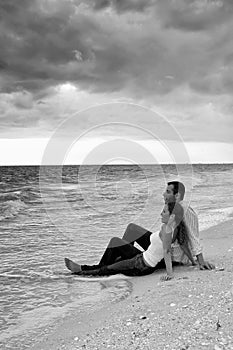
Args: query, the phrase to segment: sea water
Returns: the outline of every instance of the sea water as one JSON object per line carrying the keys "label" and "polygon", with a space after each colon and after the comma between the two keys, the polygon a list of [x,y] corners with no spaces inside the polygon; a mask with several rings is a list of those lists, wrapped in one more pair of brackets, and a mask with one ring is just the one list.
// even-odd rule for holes
{"label": "sea water", "polygon": [[99,281],[94,280],[80,281],[65,268],[64,257],[68,257],[80,263],[97,263],[110,238],[114,236],[121,237],[130,221],[136,223],[152,231],[160,228],[160,215],[163,205],[162,194],[168,181],[179,179],[184,182],[187,188],[186,199],[199,214],[200,230],[213,226],[232,217],[233,209],[233,195],[231,190],[233,185],[233,164],[221,165],[184,165],[177,167],[173,165],[126,165],[45,167],[41,168],[33,166],[0,167],[0,309],[0,348],[5,349],[22,349],[29,348],[41,328],[63,318],[77,308],[83,312],[97,308],[108,302],[114,302],[126,297],[131,291],[132,286],[130,280],[122,275]]}

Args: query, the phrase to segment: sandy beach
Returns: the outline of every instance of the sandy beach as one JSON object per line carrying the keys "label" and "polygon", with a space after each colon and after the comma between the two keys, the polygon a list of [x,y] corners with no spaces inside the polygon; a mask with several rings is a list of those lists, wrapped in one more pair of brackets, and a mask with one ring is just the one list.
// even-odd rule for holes
{"label": "sandy beach", "polygon": [[100,350],[109,349],[126,349],[130,350],[143,349],[156,349],[193,350],[210,349],[214,350],[233,349],[233,219],[220,224],[205,231],[201,232],[201,241],[204,247],[204,255],[205,259],[216,264],[216,269],[212,271],[200,271],[197,267],[187,266],[180,266],[175,268],[175,279],[161,283],[160,278],[164,271],[162,270],[148,276],[131,278],[133,286],[132,292],[129,297],[119,302],[107,306],[94,312],[90,311],[82,315],[77,311],[73,315],[60,321],[57,325],[45,330],[31,350],[53,350],[96,349]]}

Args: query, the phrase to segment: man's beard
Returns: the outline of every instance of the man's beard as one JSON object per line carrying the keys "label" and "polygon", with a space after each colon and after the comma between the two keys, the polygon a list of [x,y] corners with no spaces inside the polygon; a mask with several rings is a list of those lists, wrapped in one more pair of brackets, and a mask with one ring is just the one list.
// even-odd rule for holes
{"label": "man's beard", "polygon": [[165,199],[165,204],[173,202],[176,202],[176,198],[174,194],[173,196],[170,197]]}

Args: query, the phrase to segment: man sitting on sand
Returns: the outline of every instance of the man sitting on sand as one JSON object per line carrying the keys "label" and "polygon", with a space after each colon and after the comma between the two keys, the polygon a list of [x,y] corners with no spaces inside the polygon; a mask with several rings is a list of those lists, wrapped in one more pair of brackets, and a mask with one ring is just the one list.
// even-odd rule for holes
{"label": "man sitting on sand", "polygon": [[[176,181],[171,181],[173,182],[168,182],[167,187],[163,195],[165,203],[174,202],[181,204],[184,210],[184,221],[187,227],[191,251],[194,257],[196,256],[199,267],[202,271],[206,269],[210,270],[215,268],[215,266],[204,259],[202,251],[202,247],[200,243],[198,217],[194,210],[190,206],[186,206],[183,202],[184,197],[185,193],[185,187],[183,183]],[[122,239],[127,241],[132,244],[136,242],[145,250],[147,249],[150,243],[150,235],[153,234],[142,227],[132,223],[130,223],[127,227]],[[181,246],[177,244],[173,244],[172,251],[172,260],[175,262],[185,263],[186,256]]]}
{"label": "man sitting on sand", "polygon": [[[164,281],[169,280],[173,278],[173,272],[171,255],[172,245],[172,241],[178,241],[186,255],[186,259],[191,261],[192,265],[196,265],[189,247],[189,242],[186,225],[185,225],[183,220],[184,214],[184,208],[179,204],[174,201],[165,204],[161,216],[162,224],[160,232],[155,232],[150,235],[150,244],[147,250],[142,252],[131,244],[132,243],[119,239],[121,244],[111,248],[107,247],[98,265],[80,265],[65,257],[65,263],[68,269],[72,271],[73,273],[81,275],[97,275],[101,276],[106,275],[110,275],[120,273],[131,276],[140,276],[150,274],[159,268],[160,261],[164,261],[167,274],[160,278]],[[111,239],[111,244],[115,241],[117,237]]]}
{"label": "man sitting on sand", "polygon": [[[204,260],[202,252],[202,248],[200,244],[199,233],[198,219],[197,215],[190,206],[185,206],[182,201],[185,193],[185,187],[180,181],[168,182],[166,190],[163,195],[165,204],[174,203],[178,203],[182,206],[184,214],[184,221],[187,232],[189,246],[187,247],[185,243],[179,245],[178,240],[174,239],[171,248],[171,258],[173,263],[187,263],[188,261],[189,251],[191,251],[191,255],[196,257],[201,270],[208,269],[213,269],[214,265]],[[90,266],[83,265],[83,268],[89,270],[98,269],[102,266],[108,265],[108,261],[115,262],[120,261],[130,254],[131,254],[133,249],[137,250],[137,255],[139,251],[134,246],[135,242],[145,250],[146,252],[151,244],[151,238],[153,234],[149,231],[138,225],[131,223],[127,227],[122,239],[118,237],[113,237],[110,241],[103,255],[99,264]],[[66,258],[65,261],[67,268],[74,272],[75,272],[75,268],[73,269],[71,265],[75,266],[73,262]],[[156,265],[156,269],[166,266],[163,259],[161,262]],[[156,247],[153,248],[156,252]]]}

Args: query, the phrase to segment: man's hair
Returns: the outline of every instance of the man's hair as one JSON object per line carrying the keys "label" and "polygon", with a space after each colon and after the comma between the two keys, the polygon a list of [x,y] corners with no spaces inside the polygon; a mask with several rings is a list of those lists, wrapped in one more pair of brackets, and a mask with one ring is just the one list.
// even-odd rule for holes
{"label": "man's hair", "polygon": [[167,185],[173,185],[173,193],[175,196],[178,192],[180,195],[180,200],[183,200],[185,193],[185,188],[184,184],[178,181],[172,181],[167,183],[169,184]]}

